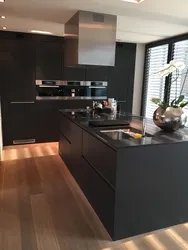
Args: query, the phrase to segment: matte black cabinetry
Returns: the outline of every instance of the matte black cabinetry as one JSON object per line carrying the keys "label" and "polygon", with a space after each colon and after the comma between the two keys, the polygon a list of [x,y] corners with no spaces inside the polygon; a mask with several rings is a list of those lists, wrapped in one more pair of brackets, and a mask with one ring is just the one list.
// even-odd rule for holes
{"label": "matte black cabinetry", "polygon": [[[132,104],[135,54],[136,48],[136,44],[117,43],[116,54],[116,63],[115,67],[94,66],[74,67],[64,67],[63,62],[63,38],[59,37],[34,35],[14,32],[0,32],[0,93],[2,105],[3,127],[4,140],[5,144],[12,144],[12,140],[19,137],[25,138],[25,131],[28,126],[22,131],[24,136],[15,136],[16,130],[10,131],[8,128],[12,126],[12,121],[10,114],[11,105],[18,103],[24,105],[23,117],[25,116],[26,109],[33,121],[35,118],[37,123],[35,137],[37,142],[53,141],[57,141],[59,136],[58,111],[59,108],[82,108],[92,104],[85,101],[75,102],[77,101],[63,102],[43,102],[37,103],[35,109],[36,113],[30,112],[29,102],[34,107],[36,100],[36,92],[35,80],[51,80],[88,81],[108,81],[109,85],[108,90],[108,96],[117,98],[119,100],[126,100],[125,111],[132,112]],[[15,127],[20,128],[19,122],[16,118],[13,123]],[[15,113],[19,113],[22,109],[15,108]]]}
{"label": "matte black cabinetry", "polygon": [[[36,121],[37,125],[36,132],[36,142],[52,142],[59,141],[60,129],[60,120],[59,109],[84,108],[87,106],[91,106],[92,101],[88,101],[80,100],[82,101],[77,100],[71,101],[72,100],[62,101],[53,101],[47,100],[45,101],[36,101]],[[65,128],[64,126],[65,131],[67,128],[70,129],[69,124],[66,123]],[[66,133],[65,136],[69,139],[70,139],[68,135]]]}
{"label": "matte black cabinetry", "polygon": [[125,102],[127,103],[122,105],[123,110],[128,112],[132,112],[133,91],[134,85],[135,60],[136,54],[136,44],[122,43],[116,43],[116,50],[115,67],[111,67],[109,68],[108,79],[109,84],[108,91],[108,96],[111,97],[115,97],[117,100],[122,101],[127,101]]}
{"label": "matte black cabinetry", "polygon": [[61,41],[62,40],[58,41],[42,41],[36,42],[36,79],[39,80],[60,80],[62,77],[62,70],[63,64],[62,66],[63,56],[63,45]]}
{"label": "matte black cabinetry", "polygon": [[[106,174],[103,167],[108,167],[107,163],[113,165],[115,157],[115,152],[107,146],[103,144],[102,145],[98,139],[94,143],[98,148],[97,152],[101,151],[103,158],[108,158],[107,162],[100,162],[101,157],[96,156],[98,157],[98,161],[94,159],[96,155],[93,148],[89,147],[89,150],[85,150],[88,145],[87,142],[92,143],[94,138],[80,127],[66,117],[60,113],[60,133],[59,148],[59,152],[66,164],[72,174],[92,206],[110,234],[113,235],[114,210],[115,198],[115,193],[113,189],[108,183],[108,174]],[[109,159],[109,154],[113,155]],[[104,174],[105,177],[101,176]],[[91,155],[93,151],[93,156]],[[88,136],[88,140],[86,139]]]}
{"label": "matte black cabinetry", "polygon": [[62,78],[63,80],[74,81],[84,81],[85,79],[85,68],[84,66],[82,67],[64,67],[63,70],[63,74]]}
{"label": "matte black cabinetry", "polygon": [[37,121],[36,140],[38,142],[49,142],[58,141],[59,139],[59,125],[60,123],[59,118],[59,114],[58,110],[62,107],[63,109],[63,105],[61,102],[55,101],[49,102],[51,101],[37,101],[36,104],[36,115]]}
{"label": "matte black cabinetry", "polygon": [[15,141],[25,140],[29,140],[37,138],[36,137],[37,124],[36,123],[36,105],[31,103],[25,104],[19,103],[21,104],[6,104],[6,106],[3,105],[4,109],[3,120],[3,139],[4,145],[11,145],[15,143],[19,143]]}
{"label": "matte black cabinetry", "polygon": [[86,81],[108,81],[108,71],[110,67],[100,66],[87,66],[86,71]]}
{"label": "matte black cabinetry", "polygon": [[36,129],[35,124],[35,103],[34,105],[35,97],[35,52],[33,44],[22,36],[17,38],[11,39],[6,39],[4,38],[0,40],[0,73],[1,77],[0,86],[0,92],[2,104],[3,137],[3,141],[4,145],[12,145],[14,140],[18,140],[31,139],[35,138],[35,134]]}
{"label": "matte black cabinetry", "polygon": [[0,84],[2,99],[8,102],[27,101],[34,101],[35,99],[35,56],[35,52],[33,44],[29,41],[22,39],[9,40],[5,39],[0,39],[0,68],[1,82]]}
{"label": "matte black cabinetry", "polygon": [[114,221],[115,199],[115,193],[114,191],[95,170],[94,168],[85,161],[82,161],[82,164],[80,164],[80,173],[81,177],[80,177],[79,181],[75,178],[91,205],[100,219],[111,236],[113,236],[114,226]]}
{"label": "matte black cabinetry", "polygon": [[102,174],[103,178],[105,178],[107,182],[115,188],[116,168],[116,152],[111,148],[110,148],[106,145],[88,133],[83,131],[83,156],[93,167],[94,168]]}

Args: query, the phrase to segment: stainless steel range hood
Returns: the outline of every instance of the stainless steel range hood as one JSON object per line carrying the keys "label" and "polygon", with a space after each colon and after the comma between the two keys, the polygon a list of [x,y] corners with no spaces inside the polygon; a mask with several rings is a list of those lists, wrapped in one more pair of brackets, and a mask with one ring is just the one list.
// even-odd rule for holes
{"label": "stainless steel range hood", "polygon": [[83,11],[78,11],[65,25],[65,47],[64,56],[65,60],[64,62],[66,66],[85,65],[114,66],[115,62],[115,50],[116,36],[117,16],[112,15],[95,13],[91,12]]}

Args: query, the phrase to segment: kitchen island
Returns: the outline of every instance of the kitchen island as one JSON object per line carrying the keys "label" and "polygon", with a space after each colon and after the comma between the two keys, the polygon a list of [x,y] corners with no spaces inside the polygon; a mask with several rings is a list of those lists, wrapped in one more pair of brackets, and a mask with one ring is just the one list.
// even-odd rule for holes
{"label": "kitchen island", "polygon": [[[185,128],[174,133],[168,133],[162,132],[148,120],[144,121],[145,127],[143,124],[143,119],[125,114],[97,114],[81,110],[60,110],[60,131],[59,152],[70,171],[100,219],[109,233],[113,240],[117,240],[152,231],[188,221],[188,190],[187,186],[188,172],[186,160],[186,156],[188,149],[188,129]],[[106,121],[107,120],[120,120],[130,124],[117,127],[94,127],[89,125],[90,120]],[[126,131],[130,130],[136,133],[143,133],[143,127],[146,131],[144,138],[136,139],[128,136]]]}

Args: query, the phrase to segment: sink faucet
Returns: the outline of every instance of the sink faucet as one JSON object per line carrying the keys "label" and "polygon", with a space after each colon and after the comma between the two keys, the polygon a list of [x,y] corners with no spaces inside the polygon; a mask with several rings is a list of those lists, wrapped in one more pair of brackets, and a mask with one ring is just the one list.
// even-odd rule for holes
{"label": "sink faucet", "polygon": [[122,104],[128,102],[125,100],[123,101],[117,101],[117,110],[120,114],[122,111]]}

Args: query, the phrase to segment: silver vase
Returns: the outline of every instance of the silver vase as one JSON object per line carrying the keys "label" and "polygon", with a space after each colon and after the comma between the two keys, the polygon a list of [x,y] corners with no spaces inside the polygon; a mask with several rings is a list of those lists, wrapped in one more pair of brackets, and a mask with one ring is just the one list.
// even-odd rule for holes
{"label": "silver vase", "polygon": [[172,114],[165,109],[159,107],[159,108],[156,109],[153,115],[153,120],[156,126],[157,126],[162,129],[166,131],[172,132],[173,131],[177,131],[179,128],[184,127],[187,121],[187,117],[184,113],[178,116]]}

